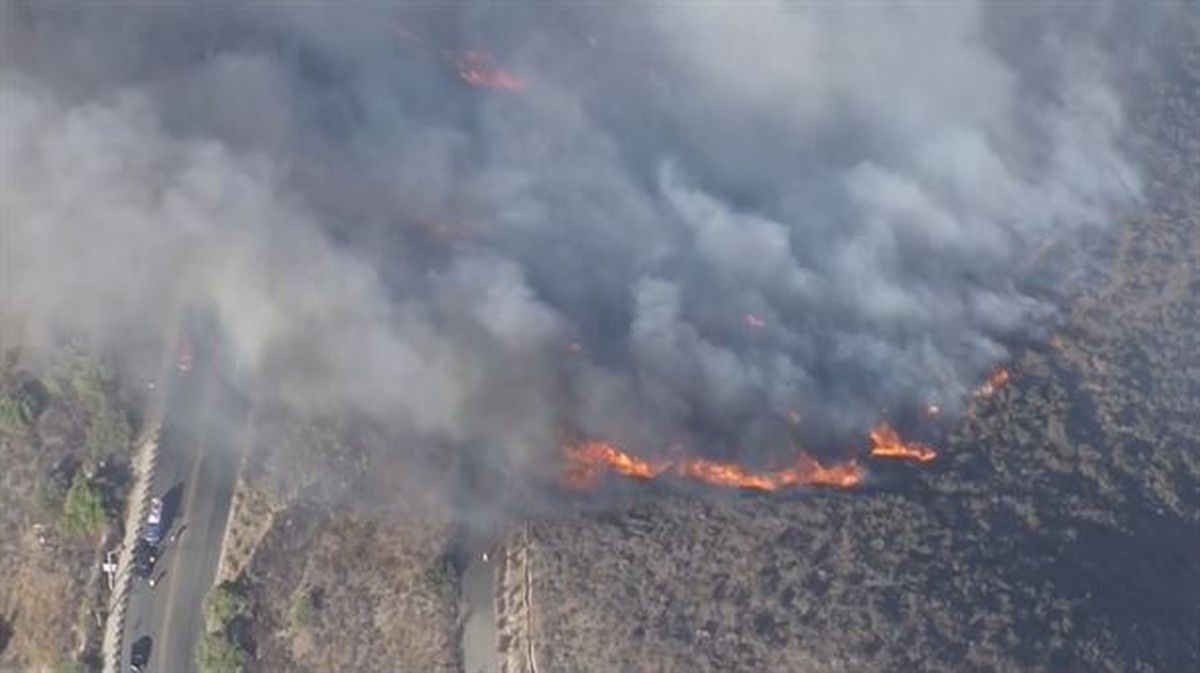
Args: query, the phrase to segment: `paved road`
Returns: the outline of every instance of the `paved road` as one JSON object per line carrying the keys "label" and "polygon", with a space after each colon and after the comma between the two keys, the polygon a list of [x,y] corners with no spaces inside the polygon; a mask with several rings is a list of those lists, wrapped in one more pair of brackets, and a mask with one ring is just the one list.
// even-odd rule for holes
{"label": "paved road", "polygon": [[169,527],[152,575],[157,581],[152,589],[145,580],[135,578],[126,615],[121,671],[127,671],[131,644],[148,635],[152,640],[148,672],[185,673],[194,669],[194,651],[203,627],[202,603],[213,584],[235,483],[241,431],[245,424],[246,407],[219,379],[214,368],[197,361],[192,372],[175,371],[168,389],[167,407],[160,442],[158,466],[150,494],[164,498],[164,519]]}
{"label": "paved road", "polygon": [[467,462],[462,469],[463,487],[456,496],[459,518],[456,534],[456,562],[462,570],[460,583],[459,609],[463,619],[459,642],[464,673],[495,673],[499,670],[498,641],[495,604],[497,551],[496,544],[504,527],[505,515],[491,506],[498,498],[497,490],[504,488],[505,480],[491,468]]}
{"label": "paved road", "polygon": [[[494,598],[496,589],[495,582],[496,571],[493,545],[488,540],[479,539],[471,542],[468,552],[470,556],[462,576],[460,591],[460,607],[464,615],[460,646],[462,650],[464,673],[495,673],[498,669],[496,616]],[[485,563],[482,556],[485,552],[489,553],[489,560]]]}

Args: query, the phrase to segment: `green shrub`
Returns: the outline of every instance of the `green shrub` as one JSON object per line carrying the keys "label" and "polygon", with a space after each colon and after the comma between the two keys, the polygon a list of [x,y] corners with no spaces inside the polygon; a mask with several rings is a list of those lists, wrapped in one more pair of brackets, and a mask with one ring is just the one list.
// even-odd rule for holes
{"label": "green shrub", "polygon": [[84,673],[85,667],[82,662],[74,660],[66,660],[57,664],[55,668],[55,673]]}
{"label": "green shrub", "polygon": [[299,629],[312,623],[316,610],[316,605],[312,590],[302,587],[293,593],[289,610],[289,623],[293,629]]}
{"label": "green shrub", "polygon": [[207,630],[211,633],[217,633],[224,632],[232,621],[247,611],[248,603],[237,584],[226,580],[213,589],[206,602],[204,608],[205,621]]}
{"label": "green shrub", "polygon": [[56,519],[61,516],[66,492],[70,485],[62,482],[52,474],[45,474],[40,476],[35,486],[36,501],[44,515],[50,518]]}
{"label": "green shrub", "polygon": [[455,569],[452,559],[447,555],[443,554],[437,558],[425,568],[423,575],[425,581],[433,591],[439,594],[457,591],[458,581],[458,573]]}
{"label": "green shrub", "polygon": [[196,655],[196,663],[201,673],[242,673],[244,666],[246,655],[223,633],[206,632],[198,644]]}
{"label": "green shrub", "polygon": [[58,520],[58,531],[66,537],[73,538],[93,537],[103,532],[108,522],[108,514],[105,506],[103,494],[99,488],[89,482],[81,473],[77,473],[63,499],[62,512]]}
{"label": "green shrub", "polygon": [[0,436],[19,436],[27,433],[35,416],[33,401],[29,396],[18,392],[0,390]]}
{"label": "green shrub", "polygon": [[86,411],[88,422],[85,437],[85,442],[90,458],[97,459],[128,446],[131,436],[130,422],[126,414],[115,404],[116,388],[114,375],[102,360],[77,350],[69,350],[55,364],[50,372],[37,384],[45,396],[67,398]]}

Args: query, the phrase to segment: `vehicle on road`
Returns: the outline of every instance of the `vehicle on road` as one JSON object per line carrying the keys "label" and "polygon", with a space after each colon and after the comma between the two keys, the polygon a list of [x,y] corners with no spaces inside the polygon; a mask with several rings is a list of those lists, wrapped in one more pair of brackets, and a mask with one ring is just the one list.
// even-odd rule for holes
{"label": "vehicle on road", "polygon": [[157,560],[157,551],[156,547],[150,544],[143,539],[138,542],[134,549],[133,558],[134,563],[133,568],[135,576],[145,579],[149,578]]}
{"label": "vehicle on road", "polygon": [[130,673],[143,673],[147,664],[148,664],[152,647],[152,640],[150,636],[143,636],[132,644],[130,655]]}
{"label": "vehicle on road", "polygon": [[151,500],[149,509],[146,516],[145,529],[143,533],[143,540],[151,545],[156,546],[161,542],[163,531],[163,499],[156,497]]}

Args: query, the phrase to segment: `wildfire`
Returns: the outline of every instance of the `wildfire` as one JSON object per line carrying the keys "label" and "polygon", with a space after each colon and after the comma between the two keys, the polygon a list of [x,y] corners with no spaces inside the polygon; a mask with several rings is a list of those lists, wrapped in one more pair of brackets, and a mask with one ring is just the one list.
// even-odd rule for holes
{"label": "wildfire", "polygon": [[393,32],[397,39],[419,52],[431,58],[439,58],[455,68],[460,79],[472,87],[506,91],[517,91],[528,87],[528,83],[499,66],[496,58],[491,52],[480,49],[469,49],[465,50],[445,49],[438,50],[424,39],[421,35],[398,22],[393,28]]}
{"label": "wildfire", "polygon": [[499,67],[494,56],[489,52],[477,50],[467,50],[446,55],[456,68],[459,78],[472,87],[506,91],[517,91],[527,88],[527,82]]}
{"label": "wildfire", "polygon": [[650,480],[668,474],[713,486],[770,492],[798,486],[823,486],[841,488],[852,488],[861,484],[865,477],[865,471],[855,460],[826,466],[801,451],[792,467],[772,471],[754,472],[739,464],[696,457],[691,457],[674,460],[649,461],[629,454],[606,442],[585,442],[566,446],[565,452],[570,468],[564,476],[564,483],[572,488],[583,489],[593,486],[605,472],[612,472],[635,479]]}
{"label": "wildfire", "polygon": [[587,442],[580,444],[566,446],[566,456],[572,466],[563,479],[568,485],[578,488],[585,488],[594,484],[606,469],[628,477],[646,480],[656,478],[670,467],[669,463],[655,464],[624,452],[612,445],[604,442]]}
{"label": "wildfire", "polygon": [[905,442],[891,425],[885,422],[874,427],[870,433],[872,444],[870,455],[876,458],[911,460],[916,462],[927,463],[936,459],[937,453],[933,448],[916,442]]}
{"label": "wildfire", "polygon": [[1011,380],[1011,376],[1009,372],[1006,368],[1000,367],[991,373],[983,385],[978,388],[975,392],[975,397],[989,397],[993,395],[1000,389],[1006,386]]}

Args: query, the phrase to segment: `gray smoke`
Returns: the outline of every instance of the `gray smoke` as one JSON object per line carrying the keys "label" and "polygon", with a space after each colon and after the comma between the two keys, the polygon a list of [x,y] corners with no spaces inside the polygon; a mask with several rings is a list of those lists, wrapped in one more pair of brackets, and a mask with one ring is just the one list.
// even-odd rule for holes
{"label": "gray smoke", "polygon": [[[5,234],[5,317],[28,346],[64,330],[84,332],[101,344],[164,328],[185,305],[214,306],[246,390],[301,410],[346,405],[415,442],[485,450],[513,466],[553,451],[562,432],[614,440],[648,452],[681,441],[703,451],[784,449],[794,436],[787,414],[798,410],[813,438],[851,439],[887,412],[933,401],[950,410],[1006,353],[1003,342],[1047,324],[1054,306],[1030,284],[1081,264],[1073,252],[1096,238],[1138,191],[1138,177],[1119,147],[1124,120],[1093,22],[1024,7],[1020,31],[997,30],[1007,20],[970,3],[829,5],[672,3],[614,8],[505,4],[427,8],[387,5],[352,8],[288,3],[229,8],[4,4],[0,19],[0,206]],[[467,50],[486,51],[524,86],[512,91],[467,86],[456,63]]]}

